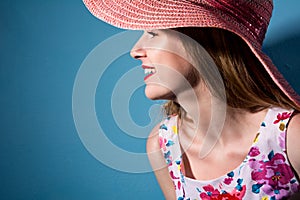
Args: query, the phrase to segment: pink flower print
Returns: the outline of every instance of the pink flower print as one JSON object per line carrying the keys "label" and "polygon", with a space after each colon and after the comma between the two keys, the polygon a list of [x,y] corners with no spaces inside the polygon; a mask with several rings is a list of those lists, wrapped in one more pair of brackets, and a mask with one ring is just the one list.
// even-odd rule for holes
{"label": "pink flower print", "polygon": [[180,191],[181,188],[181,183],[182,182],[178,181],[177,186]]}
{"label": "pink flower print", "polygon": [[165,151],[167,150],[167,147],[169,147],[175,144],[174,143],[172,140],[167,140],[167,139],[160,136],[159,137],[159,143],[161,150],[162,148],[164,152]]}
{"label": "pink flower print", "polygon": [[221,193],[211,185],[210,184],[208,185],[203,187],[203,188],[205,192],[200,193],[200,198],[203,200],[240,200],[244,197],[246,190],[246,185],[242,186],[240,190],[236,188],[231,192],[229,193],[225,191]]}
{"label": "pink flower print", "polygon": [[224,181],[224,183],[228,185],[231,184],[231,183],[233,179],[234,178],[228,177],[230,178],[225,178]]}
{"label": "pink flower print", "polygon": [[283,155],[279,153],[274,154],[272,150],[268,156],[269,160],[265,161],[262,160],[257,162],[254,160],[251,161],[256,163],[252,166],[253,170],[251,174],[252,178],[257,183],[252,185],[252,192],[259,193],[261,188],[267,195],[271,196],[275,195],[277,200],[277,197],[284,197],[287,193],[288,188],[287,184],[290,182],[294,175],[289,165],[285,164],[285,159]]}
{"label": "pink flower print", "polygon": [[284,187],[280,186],[276,188],[273,187],[269,185],[265,185],[262,189],[266,194],[271,195],[275,197],[274,199],[285,199],[285,197],[289,196],[288,186]]}
{"label": "pink flower print", "polygon": [[172,179],[178,179],[180,178],[175,176],[173,171],[170,171],[170,175]]}
{"label": "pink flower print", "polygon": [[290,181],[293,177],[293,173],[290,167],[286,164],[278,164],[276,168],[269,170],[268,176],[267,177],[269,184],[275,187],[279,185],[285,185],[290,182]]}
{"label": "pink flower print", "polygon": [[260,154],[259,148],[257,147],[252,147],[250,150],[249,155],[252,157],[254,157]]}
{"label": "pink flower print", "polygon": [[224,179],[224,183],[227,185],[230,185],[232,181],[234,176],[234,172],[232,171],[227,174],[228,177]]}
{"label": "pink flower print", "polygon": [[273,123],[275,124],[279,123],[279,122],[284,120],[290,118],[290,117],[292,113],[290,112],[285,112],[281,113],[278,113],[277,118]]}
{"label": "pink flower print", "polygon": [[297,182],[296,179],[293,179],[291,182],[291,187],[292,191],[296,193],[296,192],[300,191],[300,186]]}
{"label": "pink flower print", "polygon": [[159,142],[160,148],[164,150],[165,152],[166,150],[166,144],[167,140],[164,138],[160,136],[159,137]]}
{"label": "pink flower print", "polygon": [[270,161],[258,161],[258,163],[256,163],[256,169],[251,173],[253,180],[255,180],[259,183],[267,183],[273,185],[277,184],[278,182],[282,184],[285,184],[289,182],[293,176],[292,170],[290,168],[285,162],[285,157],[281,154],[277,153],[274,155],[272,150],[268,156],[269,160]]}
{"label": "pink flower print", "polygon": [[239,190],[236,188],[230,193],[231,195],[232,197],[230,198],[228,199],[234,199],[232,198],[233,196],[235,200],[236,199],[241,200],[242,200],[242,199],[244,196],[246,192],[246,186],[244,185],[242,186],[241,186]]}
{"label": "pink flower print", "polygon": [[277,116],[277,120],[276,120],[272,123],[276,124],[280,122],[279,126],[279,130],[284,131],[284,130],[286,127],[285,122],[284,124],[283,120],[290,118],[290,117],[292,113],[284,112],[281,114],[279,113]]}
{"label": "pink flower print", "polygon": [[211,185],[210,184],[208,185],[203,187],[203,190],[204,188],[205,192],[200,193],[200,196],[202,200],[212,200],[217,199],[217,198],[220,194],[220,192]]}
{"label": "pink flower print", "polygon": [[261,165],[258,159],[257,161],[255,158],[250,158],[249,161],[249,165],[251,169],[259,169]]}

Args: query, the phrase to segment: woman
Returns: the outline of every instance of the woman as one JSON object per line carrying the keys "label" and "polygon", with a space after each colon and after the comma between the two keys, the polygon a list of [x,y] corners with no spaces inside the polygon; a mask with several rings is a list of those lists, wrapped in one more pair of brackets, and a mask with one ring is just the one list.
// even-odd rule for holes
{"label": "woman", "polygon": [[158,1],[112,1],[84,0],[87,7],[95,16],[118,27],[132,29],[144,29],[145,33],[133,48],[131,52],[132,57],[141,61],[147,75],[145,79],[146,86],[145,91],[147,97],[151,99],[166,99],[170,101],[164,106],[168,117],[153,129],[147,143],[147,151],[156,176],[164,194],[167,199],[286,199],[299,191],[300,155],[298,140],[300,133],[299,97],[283,78],[267,56],[261,52],[261,47],[272,12],[273,5],[271,0],[255,0],[249,1],[239,0],[201,0],[179,1],[172,0]]}

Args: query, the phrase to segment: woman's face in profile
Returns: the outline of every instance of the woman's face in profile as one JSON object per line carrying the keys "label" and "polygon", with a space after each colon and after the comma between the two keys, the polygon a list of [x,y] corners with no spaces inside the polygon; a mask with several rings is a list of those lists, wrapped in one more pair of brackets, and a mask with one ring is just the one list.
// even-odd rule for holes
{"label": "woman's face in profile", "polygon": [[132,57],[141,61],[145,74],[144,80],[146,85],[145,92],[146,96],[150,99],[161,99],[174,100],[177,93],[189,88],[191,88],[191,83],[195,82],[195,74],[197,71],[187,60],[187,53],[184,48],[181,40],[179,36],[180,33],[173,30],[168,29],[164,30],[150,30],[144,31],[144,33],[132,49],[131,54]]}

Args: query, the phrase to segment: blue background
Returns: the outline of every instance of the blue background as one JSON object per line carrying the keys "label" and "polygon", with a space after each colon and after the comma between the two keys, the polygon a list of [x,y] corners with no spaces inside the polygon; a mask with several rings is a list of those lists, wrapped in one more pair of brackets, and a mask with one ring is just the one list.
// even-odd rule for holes
{"label": "blue background", "polygon": [[[1,118],[0,141],[0,199],[9,199],[77,200],[86,199],[163,199],[161,192],[152,173],[136,174],[120,172],[103,165],[88,152],[80,140],[75,127],[72,112],[72,92],[76,74],[82,62],[92,49],[102,41],[117,33],[122,31],[98,20],[89,13],[80,0],[43,0],[18,0],[6,0],[0,2],[1,9],[0,16],[0,89],[1,93],[0,104]],[[264,48],[294,88],[300,93],[300,55],[300,28],[299,24],[300,16],[299,8],[300,4],[299,0],[275,0],[275,10],[265,43]],[[132,67],[140,64],[136,61],[131,60],[128,55],[124,55],[119,61],[114,63],[115,67],[122,62],[123,68],[113,67],[107,71],[106,78],[99,85],[97,92],[97,109],[102,116],[107,116],[103,124],[112,133],[109,137],[114,143],[127,150],[138,152],[145,152],[145,139],[133,139],[125,135],[114,124],[109,103],[112,87],[116,80],[112,76],[124,73]],[[139,125],[145,125],[150,121],[147,117],[148,108],[155,103],[146,99],[143,93],[143,88],[139,88],[134,94],[129,108],[133,118]]]}

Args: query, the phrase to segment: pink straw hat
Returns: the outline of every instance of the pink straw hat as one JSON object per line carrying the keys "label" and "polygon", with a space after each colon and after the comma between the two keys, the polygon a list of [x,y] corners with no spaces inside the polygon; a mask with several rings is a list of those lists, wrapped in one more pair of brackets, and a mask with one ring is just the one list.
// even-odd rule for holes
{"label": "pink straw hat", "polygon": [[262,52],[262,45],[269,22],[272,15],[273,5],[273,0],[83,0],[89,11],[96,17],[110,24],[120,28],[138,30],[163,29],[181,27],[213,27],[220,28],[231,31],[241,37],[248,45],[252,51],[263,65],[273,80],[286,95],[294,102],[300,106],[300,97],[291,87],[278,70],[269,57]]}

